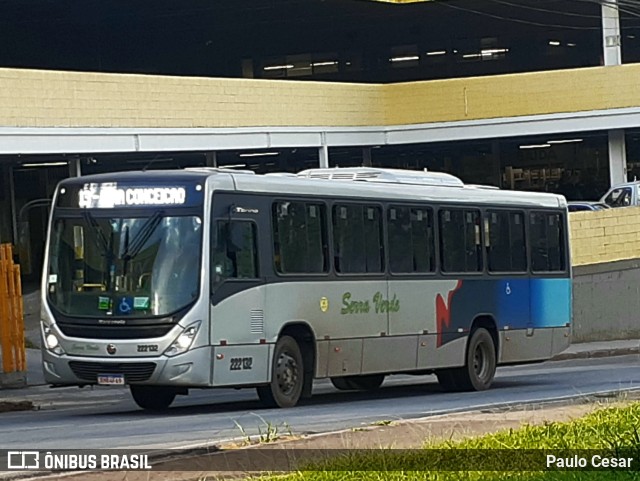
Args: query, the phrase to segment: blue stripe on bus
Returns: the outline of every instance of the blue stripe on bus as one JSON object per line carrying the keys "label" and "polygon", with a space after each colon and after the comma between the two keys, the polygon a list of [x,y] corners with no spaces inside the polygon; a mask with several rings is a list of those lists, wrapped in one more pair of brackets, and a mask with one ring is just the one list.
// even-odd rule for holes
{"label": "blue stripe on bus", "polygon": [[533,302],[531,302],[531,325],[538,328],[547,327],[561,327],[571,322],[571,290],[572,288],[571,279],[563,278],[556,279],[530,279],[531,287],[530,289]]}

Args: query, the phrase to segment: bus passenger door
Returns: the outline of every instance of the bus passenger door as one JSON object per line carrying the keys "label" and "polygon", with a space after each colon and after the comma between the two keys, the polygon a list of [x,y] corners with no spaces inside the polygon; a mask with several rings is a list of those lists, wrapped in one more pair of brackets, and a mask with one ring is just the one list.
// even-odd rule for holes
{"label": "bus passenger door", "polygon": [[215,385],[225,385],[264,382],[268,379],[269,349],[264,340],[265,281],[262,275],[259,256],[260,236],[265,230],[259,208],[253,206],[255,199],[247,196],[219,194],[214,197],[214,213],[211,226],[211,248],[210,271],[211,295],[211,322],[210,339],[215,351],[213,378]]}

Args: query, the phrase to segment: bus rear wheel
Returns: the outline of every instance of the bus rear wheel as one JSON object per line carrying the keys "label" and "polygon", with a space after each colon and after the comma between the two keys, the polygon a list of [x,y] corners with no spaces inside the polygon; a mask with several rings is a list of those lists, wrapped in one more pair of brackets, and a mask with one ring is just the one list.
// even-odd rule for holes
{"label": "bus rear wheel", "polygon": [[384,380],[385,376],[382,374],[375,374],[373,375],[347,376],[341,377],[332,377],[331,380],[332,384],[339,390],[358,390],[369,391],[378,389]]}
{"label": "bus rear wheel", "polygon": [[302,394],[304,382],[304,371],[303,358],[297,341],[293,338],[289,336],[282,336],[277,342],[275,347],[272,368],[271,382],[267,385],[257,387],[257,394],[262,403],[269,407],[278,407],[283,408],[296,406]]}
{"label": "bus rear wheel", "polygon": [[168,387],[156,386],[131,385],[130,390],[133,398],[137,405],[142,408],[148,410],[163,410],[168,408],[174,400],[177,393],[176,390]]}
{"label": "bus rear wheel", "polygon": [[438,380],[443,389],[450,391],[481,391],[489,388],[495,375],[497,363],[495,344],[491,335],[485,328],[478,328],[473,331],[471,335],[467,346],[465,367],[446,369],[437,371]]}

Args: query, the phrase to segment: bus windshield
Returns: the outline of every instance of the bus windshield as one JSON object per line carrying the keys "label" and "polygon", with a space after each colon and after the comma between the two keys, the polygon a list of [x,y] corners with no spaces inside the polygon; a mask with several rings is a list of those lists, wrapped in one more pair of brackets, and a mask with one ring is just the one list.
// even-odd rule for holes
{"label": "bus windshield", "polygon": [[189,215],[182,216],[168,215],[159,210],[142,217],[95,216],[89,211],[85,211],[81,216],[55,217],[52,228],[47,283],[49,302],[64,315],[76,317],[102,317],[106,316],[143,318],[167,315],[186,307],[198,297],[202,234],[202,221],[200,217]]}

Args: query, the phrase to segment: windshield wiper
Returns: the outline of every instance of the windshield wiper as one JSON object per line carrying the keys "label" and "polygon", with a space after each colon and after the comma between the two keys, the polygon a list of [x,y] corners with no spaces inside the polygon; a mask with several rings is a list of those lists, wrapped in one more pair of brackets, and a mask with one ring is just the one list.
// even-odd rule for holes
{"label": "windshield wiper", "polygon": [[82,215],[86,223],[94,229],[97,233],[95,241],[99,249],[102,250],[106,265],[105,273],[103,273],[103,278],[106,289],[110,291],[111,285],[111,279],[109,273],[113,263],[114,255],[112,251],[112,246],[111,242],[114,237],[110,236],[110,240],[108,240],[102,228],[93,215],[86,210]]}
{"label": "windshield wiper", "polygon": [[96,240],[98,247],[102,249],[104,255],[108,255],[110,252],[110,247],[109,242],[106,237],[102,228],[97,221],[93,215],[89,212],[84,212],[82,215],[86,223],[95,229],[97,233]]}
{"label": "windshield wiper", "polygon": [[128,231],[126,237],[127,241],[121,257],[126,263],[137,256],[156,229],[165,215],[163,211],[157,211],[146,221],[138,232],[129,243],[128,238],[129,238]]}

